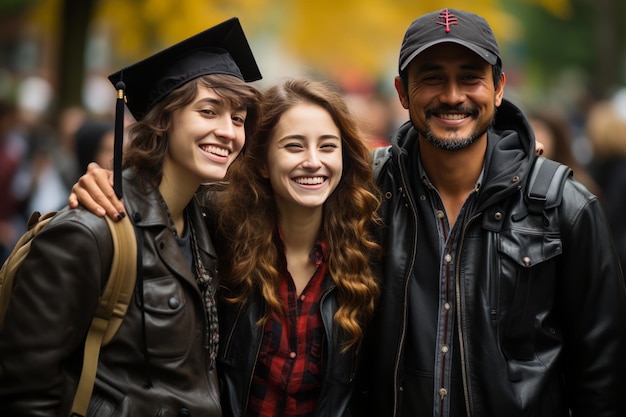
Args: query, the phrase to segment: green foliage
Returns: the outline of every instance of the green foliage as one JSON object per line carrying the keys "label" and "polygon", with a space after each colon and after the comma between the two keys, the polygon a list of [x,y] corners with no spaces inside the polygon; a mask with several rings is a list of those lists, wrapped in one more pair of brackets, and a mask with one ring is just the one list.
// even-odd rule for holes
{"label": "green foliage", "polygon": [[25,10],[38,0],[0,0],[0,15],[6,15],[21,12]]}
{"label": "green foliage", "polygon": [[[623,29],[626,24],[626,2],[610,0],[569,0],[568,10],[558,13],[547,7],[530,3],[537,3],[537,0],[503,0],[506,7],[518,16],[524,31],[514,50],[514,59],[519,63],[529,85],[536,90],[542,91],[560,87],[555,85],[565,78],[570,82],[584,83],[584,85],[571,85],[570,89],[581,88],[587,89],[589,93],[599,97],[610,95],[615,89],[626,82],[626,38]],[[575,82],[570,78],[573,74],[578,74]],[[557,3],[562,0],[552,0]]]}

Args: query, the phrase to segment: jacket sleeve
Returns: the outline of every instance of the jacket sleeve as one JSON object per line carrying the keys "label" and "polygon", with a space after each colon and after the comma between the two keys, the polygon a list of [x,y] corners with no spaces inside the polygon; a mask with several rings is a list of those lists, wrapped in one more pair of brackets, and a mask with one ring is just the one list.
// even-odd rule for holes
{"label": "jacket sleeve", "polygon": [[[98,239],[93,229],[81,220],[79,209],[59,213],[55,219],[47,225],[33,241],[30,252],[16,276],[16,284],[12,293],[3,328],[0,332],[0,415],[16,417],[25,416],[54,416],[68,414],[74,394],[76,374],[80,369],[84,339],[97,305],[101,289],[108,273],[112,252],[110,233],[108,239]],[[97,227],[108,229],[103,219],[99,219],[102,223]]]}
{"label": "jacket sleeve", "polygon": [[618,417],[626,414],[626,293],[623,276],[611,237],[611,231],[597,198],[589,198],[588,194],[575,183],[568,181],[565,197],[560,215],[563,230],[567,230],[564,242],[564,256],[559,275],[564,313],[564,372],[572,416]]}

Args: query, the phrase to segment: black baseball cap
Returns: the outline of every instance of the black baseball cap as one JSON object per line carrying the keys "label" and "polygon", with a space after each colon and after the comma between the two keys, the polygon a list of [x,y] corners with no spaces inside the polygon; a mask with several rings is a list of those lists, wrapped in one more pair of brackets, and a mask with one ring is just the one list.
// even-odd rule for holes
{"label": "black baseball cap", "polygon": [[470,49],[492,65],[501,64],[501,58],[499,48],[491,27],[484,18],[473,13],[457,9],[446,8],[440,11],[432,12],[422,16],[412,22],[405,34],[400,51],[399,64],[399,71],[402,72],[414,58],[427,49],[435,45],[446,42],[456,43]]}
{"label": "black baseball cap", "polygon": [[118,82],[123,81],[126,105],[136,120],[140,120],[151,108],[173,90],[198,77],[210,74],[229,74],[248,82],[256,81],[262,77],[238,18],[234,17],[165,49],[143,60],[124,68],[109,76],[109,80],[118,88]]}

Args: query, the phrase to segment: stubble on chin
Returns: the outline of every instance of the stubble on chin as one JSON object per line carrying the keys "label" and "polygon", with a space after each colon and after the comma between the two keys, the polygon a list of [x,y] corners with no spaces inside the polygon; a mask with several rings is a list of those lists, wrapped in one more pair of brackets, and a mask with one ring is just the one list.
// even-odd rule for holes
{"label": "stubble on chin", "polygon": [[443,150],[452,151],[456,151],[461,150],[468,147],[475,141],[478,136],[474,135],[467,137],[459,137],[443,138],[435,136],[430,130],[426,132],[421,132],[420,135],[437,148]]}
{"label": "stubble on chin", "polygon": [[420,136],[424,137],[427,141],[439,149],[449,151],[458,151],[468,147],[484,135],[493,124],[495,118],[493,118],[487,126],[480,130],[475,130],[471,135],[463,137],[459,136],[455,131],[457,129],[450,129],[448,137],[438,137],[429,129],[425,131],[418,130]]}

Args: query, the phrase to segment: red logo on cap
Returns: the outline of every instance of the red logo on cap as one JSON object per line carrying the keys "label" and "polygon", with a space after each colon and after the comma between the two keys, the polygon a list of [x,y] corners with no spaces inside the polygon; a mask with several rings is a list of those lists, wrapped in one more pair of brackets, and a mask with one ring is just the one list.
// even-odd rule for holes
{"label": "red logo on cap", "polygon": [[440,18],[444,20],[442,21],[437,21],[436,24],[440,25],[445,26],[445,29],[446,33],[450,32],[450,26],[453,25],[458,25],[458,20],[456,16],[450,13],[449,12],[447,8],[440,12],[439,17]]}

